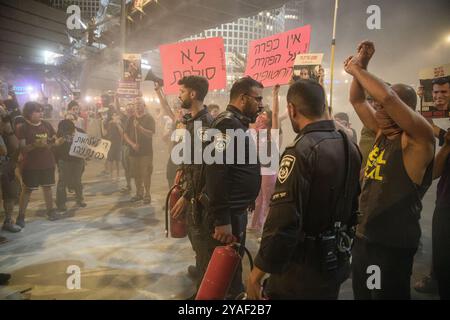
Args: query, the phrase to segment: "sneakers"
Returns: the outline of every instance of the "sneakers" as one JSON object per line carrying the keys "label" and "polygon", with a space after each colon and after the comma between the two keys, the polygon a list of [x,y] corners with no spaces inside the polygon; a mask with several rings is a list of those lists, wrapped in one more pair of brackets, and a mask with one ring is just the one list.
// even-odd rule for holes
{"label": "sneakers", "polygon": [[146,204],[150,204],[151,202],[151,197],[150,195],[146,195],[143,200],[143,203]]}
{"label": "sneakers", "polygon": [[61,217],[61,216],[57,214],[55,210],[51,210],[47,212],[48,220],[50,221],[54,221],[62,218]]}
{"label": "sneakers", "polygon": [[120,188],[120,193],[125,194],[129,194],[131,192],[131,188],[132,187],[129,186],[125,187],[121,189]]}
{"label": "sneakers", "polygon": [[85,208],[87,205],[85,202],[81,201],[77,201],[76,203],[76,207],[77,206],[81,208]]}
{"label": "sneakers", "polygon": [[3,230],[13,233],[16,233],[21,231],[22,229],[20,226],[16,225],[15,225],[11,222],[7,222],[9,223],[4,223],[2,229]]}
{"label": "sneakers", "polygon": [[130,202],[137,202],[143,200],[143,197],[141,196],[133,196],[130,200]]}
{"label": "sneakers", "polygon": [[22,230],[25,226],[25,218],[24,216],[20,216],[20,214],[16,220],[16,225],[22,228]]}
{"label": "sneakers", "polygon": [[197,267],[193,265],[189,265],[187,269],[188,274],[191,278],[196,279],[199,277],[199,272]]}
{"label": "sneakers", "polygon": [[433,278],[430,276],[426,276],[422,278],[422,279],[415,283],[414,288],[417,292],[422,293],[430,294],[434,294],[438,292],[437,281]]}

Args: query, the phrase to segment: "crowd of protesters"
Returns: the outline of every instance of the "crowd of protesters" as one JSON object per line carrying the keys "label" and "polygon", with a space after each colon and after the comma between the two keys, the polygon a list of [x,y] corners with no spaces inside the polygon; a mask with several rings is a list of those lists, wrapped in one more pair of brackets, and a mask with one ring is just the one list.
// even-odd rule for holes
{"label": "crowd of protesters", "polygon": [[[316,261],[306,253],[307,239],[322,240],[321,235],[332,226],[323,225],[320,231],[312,232],[315,218],[322,223],[334,217],[331,210],[341,205],[336,194],[337,190],[344,192],[344,176],[330,170],[322,172],[322,157],[333,159],[326,140],[349,141],[347,149],[361,155],[354,170],[359,178],[349,199],[348,215],[360,215],[346,227],[355,227],[352,268],[355,299],[409,299],[412,267],[421,236],[419,221],[422,207],[422,199],[434,179],[440,178],[433,221],[433,257],[430,276],[415,286],[423,291],[423,282],[433,280],[442,299],[450,299],[450,214],[450,131],[439,127],[416,112],[417,94],[410,86],[399,84],[391,85],[374,76],[367,68],[375,52],[374,43],[364,41],[354,54],[344,62],[345,71],[353,77],[348,99],[364,125],[359,140],[347,113],[332,113],[326,100],[323,68],[314,80],[306,73],[292,79],[288,93],[286,114],[280,115],[279,84],[273,88],[271,106],[263,105],[262,84],[248,77],[236,81],[230,91],[230,102],[226,109],[214,104],[205,106],[204,101],[208,91],[208,80],[194,75],[179,80],[181,106],[171,107],[162,87],[155,81],[155,91],[161,104],[154,117],[148,113],[143,98],[121,107],[116,101],[105,101],[92,122],[80,116],[80,105],[72,100],[56,129],[43,118],[54,111],[48,103],[27,102],[21,109],[13,94],[0,105],[0,130],[1,184],[5,216],[3,231],[18,232],[25,228],[26,212],[32,192],[42,186],[48,220],[61,219],[67,209],[67,190],[75,192],[76,206],[85,207],[82,178],[87,161],[69,154],[74,134],[87,132],[112,142],[103,173],[118,179],[123,168],[126,184],[120,192],[130,195],[130,202],[151,203],[151,187],[153,168],[153,137],[158,130],[169,154],[176,143],[185,141],[176,129],[185,128],[195,136],[193,121],[202,120],[202,129],[215,128],[223,132],[221,143],[227,147],[226,129],[253,129],[253,136],[245,142],[247,146],[273,145],[277,151],[281,149],[281,122],[289,117],[295,132],[299,134],[293,144],[286,148],[278,171],[264,165],[254,166],[176,164],[170,156],[166,166],[166,176],[169,189],[173,184],[179,171],[187,177],[184,193],[170,212],[175,219],[188,219],[189,236],[197,263],[188,267],[188,273],[197,280],[197,289],[206,270],[213,249],[220,244],[238,240],[244,245],[247,231],[257,233],[261,245],[246,290],[249,298],[256,299],[265,294],[270,298],[337,298],[341,283],[349,276],[333,280],[314,269],[320,259]],[[436,81],[435,103],[448,105],[450,101],[449,77]],[[377,264],[383,274],[382,288],[371,290],[366,286],[367,268]],[[244,290],[241,266],[231,287],[231,299]],[[323,190],[323,195],[329,195],[329,202],[315,205],[318,190]],[[310,208],[323,208],[324,217],[316,218]],[[337,184],[323,189],[325,176]],[[311,287],[302,287],[297,282],[309,275],[307,282]],[[55,202],[52,193],[57,169],[58,175]],[[266,286],[261,286],[265,273],[271,273]],[[214,139],[216,153],[224,152]],[[205,194],[209,197],[208,204],[203,204],[201,198]],[[310,289],[319,284],[327,288],[321,290]],[[316,132],[327,132],[320,139]],[[440,147],[436,153],[435,137]],[[18,203],[18,216],[13,215]],[[131,196],[134,181],[135,194]]]}

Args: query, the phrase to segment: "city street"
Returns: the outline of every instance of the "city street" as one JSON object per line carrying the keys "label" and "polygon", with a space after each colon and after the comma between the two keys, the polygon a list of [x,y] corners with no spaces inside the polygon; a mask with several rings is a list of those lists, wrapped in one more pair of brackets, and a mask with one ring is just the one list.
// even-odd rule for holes
{"label": "city street", "polygon": [[[85,200],[88,206],[82,209],[70,209],[75,203],[73,197],[69,197],[67,218],[53,222],[46,220],[42,192],[34,191],[27,215],[27,224],[25,229],[16,235],[1,231],[0,235],[8,238],[8,242],[0,245],[0,272],[12,273],[12,278],[8,286],[0,286],[0,299],[185,299],[194,293],[194,285],[186,271],[188,265],[194,263],[194,255],[187,238],[181,239],[164,238],[164,213],[163,209],[167,187],[165,172],[167,153],[161,142],[155,138],[155,165],[152,184],[152,205],[131,204],[127,201],[132,195],[122,195],[119,191],[124,185],[124,179],[117,181],[97,176],[103,169],[103,162],[89,161],[83,179],[85,183]],[[416,254],[413,281],[427,273],[431,250],[431,221],[436,185],[435,183],[425,197],[422,219],[423,238],[423,248]],[[66,272],[70,265],[77,265],[81,271],[81,289],[68,289],[66,283],[69,276]],[[350,279],[341,288],[340,299],[353,299]],[[258,247],[257,234],[249,233],[247,246],[254,255]],[[419,294],[412,290],[413,299],[431,299],[437,297]],[[249,266],[245,257],[244,273],[248,274]]]}

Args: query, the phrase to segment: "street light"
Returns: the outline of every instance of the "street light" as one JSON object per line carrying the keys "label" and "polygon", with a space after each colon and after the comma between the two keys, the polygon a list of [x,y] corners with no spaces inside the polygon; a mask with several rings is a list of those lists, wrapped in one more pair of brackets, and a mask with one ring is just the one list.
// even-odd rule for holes
{"label": "street light", "polygon": [[446,42],[449,43],[450,43],[450,33],[446,38]]}

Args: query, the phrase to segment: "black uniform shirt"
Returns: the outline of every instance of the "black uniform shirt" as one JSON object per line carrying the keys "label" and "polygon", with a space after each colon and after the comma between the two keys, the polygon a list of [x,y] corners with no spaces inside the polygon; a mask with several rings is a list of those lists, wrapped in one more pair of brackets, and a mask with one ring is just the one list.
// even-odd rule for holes
{"label": "black uniform shirt", "polygon": [[[203,187],[200,183],[202,163],[195,164],[195,158],[194,156],[195,152],[200,152],[203,156],[203,151],[207,143],[207,135],[206,131],[210,126],[213,120],[206,107],[206,106],[193,117],[188,118],[186,122],[186,128],[187,132],[190,136],[190,140],[185,140],[190,142],[191,155],[190,164],[183,164],[183,171],[186,176],[187,183],[185,191],[182,196],[189,200],[200,192]],[[200,143],[196,143],[201,146],[201,150],[195,150],[195,140],[200,141]],[[196,126],[196,122],[200,122],[200,126]],[[196,190],[198,188],[201,190]]]}
{"label": "black uniform shirt", "polygon": [[[209,199],[209,204],[208,215],[212,217],[214,221],[214,226],[226,225],[231,223],[231,214],[244,214],[248,206],[254,202],[259,192],[261,180],[259,161],[254,157],[249,157],[252,152],[256,155],[256,146],[247,131],[250,122],[249,118],[242,114],[240,110],[233,106],[229,105],[226,111],[218,115],[213,124],[214,128],[220,131],[219,136],[215,136],[213,141],[214,147],[214,154],[222,159],[223,164],[215,163],[206,166],[206,189]],[[247,132],[243,144],[239,143],[237,138],[227,133],[227,129],[232,129],[236,134]],[[227,163],[227,154],[234,150],[233,163]],[[245,147],[240,149],[240,145]]]}
{"label": "black uniform shirt", "polygon": [[[304,235],[316,236],[332,227],[332,217],[337,207],[338,199],[343,197],[347,164],[347,157],[342,136],[336,129],[333,121],[327,120],[309,124],[302,131],[291,146],[287,147],[280,162],[279,171],[274,194],[272,195],[269,214],[265,223],[260,248],[255,260],[255,266],[268,273],[281,273],[285,271],[296,252],[300,250]],[[347,206],[353,211],[357,210],[357,197],[359,193],[359,174],[361,162],[359,151],[353,143],[349,143],[353,163],[351,175],[353,188],[350,192],[349,199],[352,203]],[[346,216],[350,219],[350,211]]]}

